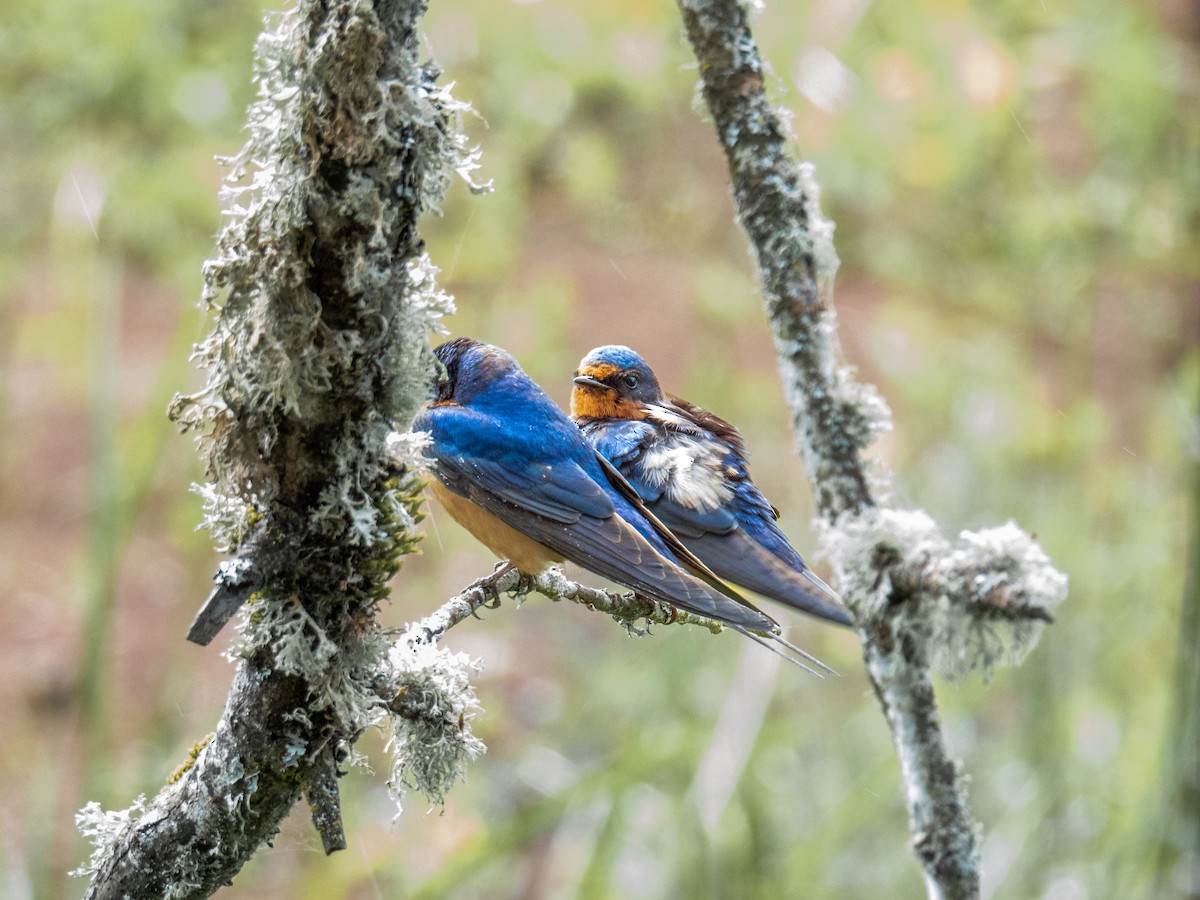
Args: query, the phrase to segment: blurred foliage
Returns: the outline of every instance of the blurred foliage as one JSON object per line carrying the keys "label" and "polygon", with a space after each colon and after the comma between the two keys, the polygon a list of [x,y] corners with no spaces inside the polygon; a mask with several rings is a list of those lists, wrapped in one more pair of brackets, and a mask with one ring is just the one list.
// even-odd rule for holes
{"label": "blurred foliage", "polygon": [[[1176,646],[1188,536],[1184,457],[1200,384],[1197,229],[1200,198],[1199,15],[1185,0],[974,4],[937,0],[898,5],[817,1],[768,5],[755,29],[794,127],[797,153],[816,162],[843,262],[836,295],[846,356],[893,404],[897,427],[877,451],[897,472],[897,502],[924,506],[949,529],[1018,520],[1072,578],[1069,602],[1025,667],[941,690],[951,743],[971,776],[971,803],[984,828],[985,895],[1056,899],[1186,895],[1182,848],[1164,830],[1164,770]],[[215,564],[186,484],[202,477],[190,442],[173,435],[162,411],[171,393],[195,383],[186,349],[207,327],[193,305],[218,219],[216,156],[238,148],[261,7],[220,1],[10,0],[0,26],[0,470],[2,778],[0,891],[7,897],[79,895],[84,887],[63,874],[84,856],[70,817],[88,798],[119,807],[154,791],[218,717],[231,669],[222,658],[181,641]],[[672,629],[635,641],[595,615],[535,600],[456,628],[450,644],[483,658],[481,734],[490,750],[435,816],[413,799],[396,825],[381,776],[355,772],[343,782],[350,850],[327,860],[302,811],[235,881],[231,897],[920,897],[890,740],[858,667],[854,636],[798,621],[792,634],[843,671],[841,679],[814,683],[734,638]],[[508,347],[561,403],[577,359],[600,342],[634,344],[671,389],[739,423],[754,451],[755,472],[800,548],[811,548],[811,504],[792,446],[766,325],[715,140],[693,111],[695,70],[670,3],[476,0],[432,4],[428,47],[480,116],[467,122],[497,190],[483,199],[453,191],[443,217],[427,223],[428,244],[462,310],[452,328]],[[491,566],[486,554],[435,508],[424,555],[399,574],[388,621],[418,617]],[[377,760],[382,738],[368,734],[362,745]]]}

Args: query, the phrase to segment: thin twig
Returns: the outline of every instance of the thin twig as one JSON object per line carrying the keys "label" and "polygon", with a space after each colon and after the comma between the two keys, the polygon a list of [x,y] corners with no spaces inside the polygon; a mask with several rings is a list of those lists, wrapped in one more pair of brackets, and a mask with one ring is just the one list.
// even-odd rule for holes
{"label": "thin twig", "polygon": [[454,626],[477,613],[479,609],[498,606],[502,594],[509,594],[519,599],[531,592],[536,592],[555,602],[566,600],[610,616],[632,633],[639,634],[645,631],[637,623],[644,622],[646,626],[675,624],[700,626],[715,634],[725,629],[721,623],[630,592],[619,593],[586,586],[566,578],[559,569],[553,567],[532,578],[523,575],[508,564],[501,564],[494,572],[473,582],[428,616],[407,627],[407,633],[418,635],[427,642],[437,642]]}
{"label": "thin twig", "polygon": [[347,844],[342,815],[338,786],[337,747],[332,741],[324,748],[303,787],[304,796],[309,805],[313,824],[321,838],[324,851],[327,855],[346,848]]}

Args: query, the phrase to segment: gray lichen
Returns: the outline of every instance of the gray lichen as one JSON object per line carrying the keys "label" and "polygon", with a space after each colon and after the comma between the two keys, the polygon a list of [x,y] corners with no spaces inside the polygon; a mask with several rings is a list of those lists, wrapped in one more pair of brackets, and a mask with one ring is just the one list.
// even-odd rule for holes
{"label": "gray lichen", "polygon": [[[232,654],[239,662],[224,715],[213,738],[176,780],[157,794],[140,817],[120,818],[89,806],[83,822],[104,844],[86,870],[94,875],[88,896],[205,896],[230,879],[305,792],[323,820],[336,821],[338,800],[329,762],[388,711],[374,684],[390,667],[387,641],[374,615],[403,556],[417,547],[421,482],[415,473],[418,451],[397,458],[387,442],[395,427],[405,428],[428,393],[434,360],[427,339],[454,305],[440,288],[415,226],[420,215],[437,209],[456,173],[470,181],[478,160],[458,125],[464,108],[437,81],[437,68],[420,62],[419,22],[425,0],[300,0],[296,9],[269,16],[256,50],[257,99],[248,111],[248,141],[231,160],[222,199],[226,214],[213,257],[204,268],[204,301],[214,316],[213,330],[193,354],[208,373],[202,390],[172,402],[171,418],[197,435],[208,466],[204,519],[218,545],[238,558],[218,576],[217,585],[236,588],[249,607]],[[322,839],[337,849],[332,829]]]}
{"label": "gray lichen", "polygon": [[[452,299],[436,283],[437,270],[422,250],[413,224],[422,212],[436,211],[455,171],[469,181],[479,154],[467,146],[457,120],[466,108],[435,82],[436,68],[416,62],[414,25],[423,6],[348,0],[320,13],[312,3],[270,18],[257,47],[258,100],[248,110],[249,140],[233,159],[222,196],[227,219],[206,268],[204,301],[218,313],[213,333],[195,349],[209,376],[203,391],[174,401],[172,418],[201,435],[211,481],[202,487],[208,525],[220,547],[237,548],[262,519],[280,538],[259,555],[287,556],[257,593],[233,653],[242,659],[268,647],[281,671],[303,677],[353,734],[371,717],[371,694],[361,675],[382,664],[386,646],[368,616],[400,552],[410,551],[419,482],[409,474],[397,479],[387,443],[395,422],[407,422],[427,395],[432,360],[427,337],[453,309]],[[345,613],[355,619],[356,641],[341,640]]]}
{"label": "gray lichen", "polygon": [[485,745],[473,733],[471,723],[481,708],[469,679],[481,670],[481,665],[463,653],[452,652],[428,639],[428,632],[421,624],[405,632],[393,646],[390,655],[392,669],[390,689],[396,698],[391,701],[393,766],[389,786],[399,809],[407,789],[417,789],[434,804],[442,804],[446,794],[457,781],[465,780],[468,765],[485,752]]}
{"label": "gray lichen", "polygon": [[936,641],[930,658],[937,671],[955,678],[977,670],[986,674],[997,665],[1018,665],[1036,645],[1054,610],[1067,598],[1068,577],[1056,569],[1038,542],[1011,521],[1004,525],[976,532],[963,531],[938,560],[936,581],[942,586],[934,622]]}
{"label": "gray lichen", "polygon": [[227,163],[230,170],[222,195],[226,218],[213,258],[206,264],[204,301],[219,314],[213,332],[194,353],[209,375],[200,393],[175,399],[171,414],[180,425],[200,432],[212,482],[204,488],[210,530],[220,546],[233,547],[245,536],[253,512],[266,513],[271,501],[288,492],[273,457],[293,421],[331,424],[342,421],[347,396],[365,404],[353,429],[326,435],[332,473],[310,513],[316,530],[364,545],[387,538],[374,526],[389,498],[370,491],[384,476],[383,445],[393,421],[408,422],[425,396],[431,362],[426,337],[454,307],[451,298],[436,287],[436,271],[420,249],[412,225],[421,212],[438,209],[453,171],[469,176],[477,157],[455,122],[465,107],[434,81],[438,71],[392,46],[396,30],[411,41],[412,21],[386,30],[379,17],[405,12],[363,0],[336,4],[314,34],[310,5],[271,17],[256,49],[258,99],[248,110],[249,140]]}
{"label": "gray lichen", "polygon": [[859,623],[869,628],[875,620],[892,619],[921,634],[930,651],[930,663],[943,674],[956,677],[978,670],[986,675],[996,665],[1018,664],[1035,644],[1055,608],[1065,599],[1068,579],[1054,568],[1038,543],[1013,523],[979,532],[963,531],[955,542],[947,539],[924,511],[875,508],[863,515],[820,527],[823,551],[836,571],[836,578]]}
{"label": "gray lichen", "polygon": [[95,874],[131,823],[137,820],[145,811],[146,797],[140,794],[130,807],[122,810],[104,811],[96,801],[89,802],[75,816],[76,827],[82,836],[92,843],[93,850],[89,860],[71,872],[72,876],[89,876]]}

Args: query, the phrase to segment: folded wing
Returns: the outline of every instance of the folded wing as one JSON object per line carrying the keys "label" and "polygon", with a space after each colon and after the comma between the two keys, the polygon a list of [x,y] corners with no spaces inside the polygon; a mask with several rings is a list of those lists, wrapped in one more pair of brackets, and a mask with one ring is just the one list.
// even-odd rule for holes
{"label": "folded wing", "polygon": [[438,477],[447,488],[468,499],[514,529],[589,570],[651,597],[739,627],[774,633],[778,624],[727,588],[721,592],[688,575],[629,523],[639,514],[619,492],[607,490],[583,468],[592,461],[590,448],[580,442],[580,458],[570,453],[547,455],[531,444],[515,448],[497,439],[493,423],[476,411],[457,406],[431,407],[413,424],[415,429],[435,432],[431,454],[437,463]]}
{"label": "folded wing", "polygon": [[775,523],[778,514],[750,479],[739,446],[730,447],[725,460],[730,496],[726,504],[705,508],[674,500],[666,486],[643,466],[648,454],[661,451],[663,433],[643,420],[591,420],[582,422],[583,431],[599,453],[614,465],[637,493],[649,512],[680,539],[715,575],[798,610],[846,626],[853,621],[835,593],[811,571]]}

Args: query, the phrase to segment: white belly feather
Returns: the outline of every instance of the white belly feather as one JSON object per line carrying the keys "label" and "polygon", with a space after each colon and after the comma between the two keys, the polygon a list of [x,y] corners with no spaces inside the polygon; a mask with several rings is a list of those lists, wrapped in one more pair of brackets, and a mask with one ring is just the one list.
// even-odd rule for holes
{"label": "white belly feather", "polygon": [[645,479],[656,487],[664,489],[669,499],[686,507],[703,511],[715,508],[729,500],[733,492],[726,480],[723,460],[726,450],[718,442],[676,433],[664,441],[648,448],[641,458],[640,463]]}

